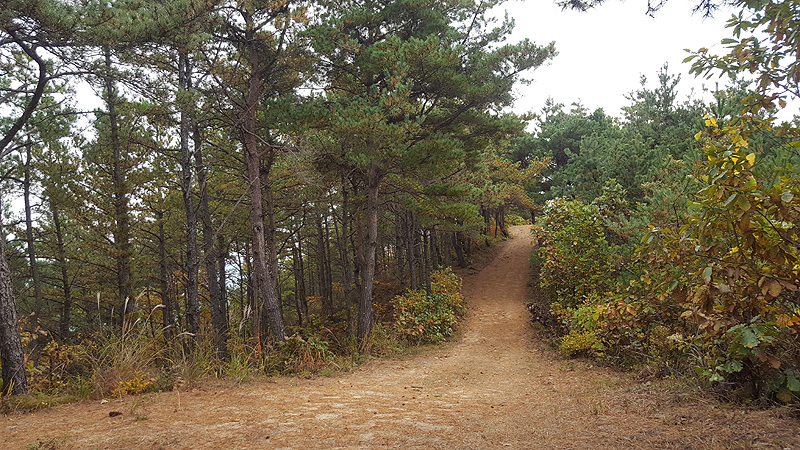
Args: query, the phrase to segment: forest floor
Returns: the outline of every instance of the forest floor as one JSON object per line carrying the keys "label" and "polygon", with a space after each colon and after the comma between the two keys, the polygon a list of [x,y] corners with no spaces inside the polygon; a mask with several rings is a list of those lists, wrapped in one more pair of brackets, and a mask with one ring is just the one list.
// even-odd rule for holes
{"label": "forest floor", "polygon": [[[464,278],[464,293],[470,308],[457,339],[404,360],[374,360],[349,373],[323,378],[279,378],[239,384],[206,382],[194,388],[101,402],[92,401],[60,406],[30,414],[16,414],[0,417],[0,449],[175,449],[361,449],[384,448],[451,449],[800,449],[800,423],[788,409],[750,410],[724,404],[675,386],[637,380],[628,374],[593,365],[591,361],[567,359],[547,351],[534,339],[524,302],[529,295],[528,258],[532,249],[526,227],[513,227],[516,238],[504,242],[485,265],[478,262]],[[111,418],[112,410],[123,414]]]}

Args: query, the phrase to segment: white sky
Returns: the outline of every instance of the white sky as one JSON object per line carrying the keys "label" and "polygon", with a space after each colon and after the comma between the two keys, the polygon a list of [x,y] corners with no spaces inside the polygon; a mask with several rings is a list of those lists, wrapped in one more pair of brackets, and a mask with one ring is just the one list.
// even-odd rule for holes
{"label": "white sky", "polygon": [[708,47],[712,53],[723,54],[724,48],[719,41],[732,35],[724,26],[731,15],[730,11],[720,12],[710,20],[691,14],[692,2],[687,0],[670,0],[654,19],[646,16],[647,0],[606,0],[606,4],[584,13],[562,10],[551,0],[512,0],[497,7],[498,15],[504,10],[517,22],[510,43],[528,38],[540,45],[554,41],[558,54],[549,65],[532,72],[533,84],[519,87],[515,112],[540,111],[548,97],[569,107],[571,103],[579,101],[591,111],[601,106],[607,114],[620,117],[620,107],[631,104],[624,96],[640,87],[640,75],[646,75],[650,89],[656,87],[658,70],[667,62],[670,74],[681,74],[681,81],[678,86],[679,100],[684,100],[695,87],[695,96],[699,96],[702,83],[712,89],[718,79],[723,87],[727,79],[714,78],[710,80],[697,79],[689,73],[690,63],[684,64],[681,60],[690,55],[683,50]]}

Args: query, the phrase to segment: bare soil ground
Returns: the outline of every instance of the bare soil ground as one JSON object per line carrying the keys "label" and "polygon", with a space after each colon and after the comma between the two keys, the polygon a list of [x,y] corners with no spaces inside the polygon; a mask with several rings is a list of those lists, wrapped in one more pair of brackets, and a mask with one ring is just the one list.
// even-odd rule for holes
{"label": "bare soil ground", "polygon": [[[517,238],[505,242],[489,265],[464,278],[464,291],[470,310],[459,339],[404,361],[374,360],[353,372],[328,378],[304,379],[285,378],[241,384],[205,384],[190,391],[175,391],[102,403],[96,401],[62,406],[35,413],[0,416],[0,449],[16,449],[53,439],[57,449],[346,449],[398,448],[439,449],[486,449],[503,448],[536,449],[800,449],[800,423],[786,410],[749,411],[683,391],[655,386],[585,361],[570,361],[537,348],[523,303],[529,278],[528,259],[531,249],[526,226],[511,229]],[[108,417],[111,411],[123,412],[117,417]]]}

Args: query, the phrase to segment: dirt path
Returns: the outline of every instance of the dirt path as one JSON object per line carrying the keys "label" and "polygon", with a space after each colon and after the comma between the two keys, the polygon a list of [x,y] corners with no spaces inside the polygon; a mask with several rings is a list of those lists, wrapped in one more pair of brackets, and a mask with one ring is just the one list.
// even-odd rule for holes
{"label": "dirt path", "polygon": [[[463,327],[462,339],[408,361],[374,361],[354,372],[337,377],[306,380],[291,379],[226,386],[207,385],[191,392],[165,392],[136,403],[134,398],[102,404],[93,402],[62,406],[34,414],[0,417],[0,449],[21,449],[40,440],[59,439],[58,449],[357,449],[386,448],[451,449],[515,448],[520,449],[676,449],[767,448],[800,450],[800,421],[778,417],[786,411],[747,412],[678,393],[665,392],[587,363],[563,360],[535,348],[523,303],[529,278],[527,260],[531,250],[525,227],[514,227],[511,232],[520,237],[508,241],[485,269],[465,279],[464,290],[471,312]],[[124,412],[121,417],[108,417],[111,410]]]}

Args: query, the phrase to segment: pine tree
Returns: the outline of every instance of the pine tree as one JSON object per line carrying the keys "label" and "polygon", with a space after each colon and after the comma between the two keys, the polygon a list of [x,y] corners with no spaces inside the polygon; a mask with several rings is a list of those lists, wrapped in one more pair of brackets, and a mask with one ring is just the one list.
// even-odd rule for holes
{"label": "pine tree", "polygon": [[329,17],[324,26],[312,31],[314,47],[324,58],[326,92],[322,108],[327,110],[331,132],[345,152],[338,164],[350,168],[365,199],[358,237],[359,246],[356,260],[361,278],[357,335],[361,351],[367,351],[374,321],[372,309],[372,289],[375,271],[381,186],[388,175],[454,171],[472,166],[477,158],[478,150],[493,138],[522,130],[519,121],[496,112],[512,102],[511,88],[522,72],[539,66],[556,54],[552,45],[541,47],[527,41],[514,45],[496,45],[512,30],[509,22],[490,30],[486,12],[496,2],[368,2],[329,2],[325,4]]}

